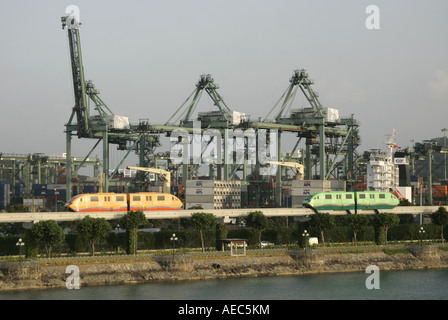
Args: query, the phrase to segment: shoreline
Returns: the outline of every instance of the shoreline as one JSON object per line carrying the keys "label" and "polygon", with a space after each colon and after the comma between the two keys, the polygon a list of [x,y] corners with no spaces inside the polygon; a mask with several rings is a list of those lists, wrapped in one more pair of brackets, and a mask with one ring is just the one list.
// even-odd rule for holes
{"label": "shoreline", "polygon": [[[433,269],[448,268],[448,252],[444,250],[439,250],[437,246],[407,248],[409,253],[386,254],[382,251],[378,251],[358,253],[342,253],[326,252],[318,249],[308,250],[291,250],[281,254],[235,256],[205,257],[199,258],[187,255],[177,255],[174,260],[171,256],[154,256],[150,258],[136,261],[98,262],[84,263],[78,264],[80,287],[89,286],[101,286],[138,283],[175,281],[189,281],[249,277],[284,276],[329,273],[364,272],[369,265],[376,265],[380,271]],[[21,269],[9,263],[9,268],[4,265],[0,269],[0,291],[30,290],[41,289],[66,288],[66,279],[72,275],[70,271],[66,273],[68,264],[54,265],[44,265],[33,263],[23,263]]]}

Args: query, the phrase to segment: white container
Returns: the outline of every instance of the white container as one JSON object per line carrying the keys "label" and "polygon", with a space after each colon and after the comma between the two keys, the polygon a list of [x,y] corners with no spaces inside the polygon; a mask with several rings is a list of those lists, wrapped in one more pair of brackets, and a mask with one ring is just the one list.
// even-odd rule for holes
{"label": "white container", "polygon": [[199,188],[187,187],[185,194],[186,196],[191,195],[215,195],[215,188]]}
{"label": "white container", "polygon": [[291,199],[291,204],[294,205],[302,205],[303,200],[307,197],[305,196],[292,196]]}
{"label": "white container", "polygon": [[194,188],[213,187],[215,187],[218,181],[214,180],[187,180],[186,183],[185,188],[193,187]]}
{"label": "white container", "polygon": [[[213,195],[186,195],[186,202],[191,203],[189,202],[207,203],[213,203],[215,200],[215,196]],[[216,200],[218,199],[220,198],[216,198]]]}
{"label": "white container", "polygon": [[322,188],[331,189],[331,181],[329,180],[293,180],[292,183],[292,187],[295,188]]}
{"label": "white container", "polygon": [[205,210],[208,210],[215,209],[215,205],[212,203],[203,203],[187,202],[185,207],[186,207],[187,210],[191,208],[192,207],[201,207]]}
{"label": "white container", "polygon": [[346,191],[346,181],[342,180],[330,180],[331,184],[331,187],[332,191]]}

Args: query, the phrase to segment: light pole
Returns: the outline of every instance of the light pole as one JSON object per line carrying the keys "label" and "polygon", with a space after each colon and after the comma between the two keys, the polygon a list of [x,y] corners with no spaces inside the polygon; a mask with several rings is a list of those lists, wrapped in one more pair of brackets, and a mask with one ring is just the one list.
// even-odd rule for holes
{"label": "light pole", "polygon": [[173,260],[174,262],[175,248],[175,241],[179,240],[178,239],[174,233],[173,233],[170,239],[172,241],[173,245]]}
{"label": "light pole", "polygon": [[18,241],[16,244],[17,247],[18,245],[19,249],[19,265],[21,268],[21,247],[25,244],[20,237]]}
{"label": "light pole", "polygon": [[[447,178],[447,173],[446,152],[444,155],[444,179],[446,182]],[[440,130],[443,132],[444,136],[444,146],[446,149],[447,136],[446,134],[448,130],[448,128],[444,128]]]}
{"label": "light pole", "polygon": [[420,240],[420,244],[422,248],[423,236],[425,232],[424,228],[421,226],[419,230]]}
{"label": "light pole", "polygon": [[310,242],[308,240],[309,234],[306,229],[305,231],[304,229],[304,233],[303,231],[302,235],[305,239],[305,250],[307,250],[307,247],[308,243],[306,242]]}
{"label": "light pole", "polygon": [[57,200],[58,202],[57,197],[57,190],[55,187],[54,191],[55,201],[55,212],[57,212]]}
{"label": "light pole", "polygon": [[245,227],[245,223],[244,221],[240,221],[239,223],[240,233],[240,238],[244,237],[243,236],[243,229],[241,228]]}
{"label": "light pole", "polygon": [[116,249],[118,254],[119,251],[119,240],[120,226],[118,223],[115,229],[116,233]]}

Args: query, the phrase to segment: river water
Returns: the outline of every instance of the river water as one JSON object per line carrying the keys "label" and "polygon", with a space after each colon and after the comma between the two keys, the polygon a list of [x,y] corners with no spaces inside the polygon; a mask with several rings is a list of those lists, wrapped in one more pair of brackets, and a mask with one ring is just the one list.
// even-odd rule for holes
{"label": "river water", "polygon": [[437,269],[433,270],[387,271],[379,271],[379,276],[374,282],[379,284],[379,289],[367,289],[366,282],[373,283],[371,278],[374,274],[361,272],[268,277],[166,282],[89,287],[82,287],[78,289],[55,289],[0,292],[0,300],[48,300],[52,299],[65,300],[197,300],[314,300],[326,299],[351,300],[368,300],[372,299],[393,300],[414,300],[419,299],[444,300],[448,298],[448,269]]}

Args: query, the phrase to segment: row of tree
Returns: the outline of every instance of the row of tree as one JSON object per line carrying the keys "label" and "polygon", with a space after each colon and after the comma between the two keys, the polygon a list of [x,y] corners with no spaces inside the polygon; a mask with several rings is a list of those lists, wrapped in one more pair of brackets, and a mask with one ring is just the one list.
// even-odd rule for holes
{"label": "row of tree", "polygon": [[[380,213],[382,214],[375,215],[373,219],[373,225],[376,231],[376,238],[378,243],[387,243],[389,230],[393,227],[398,226],[400,222],[400,219],[398,215],[393,213]],[[317,213],[311,216],[310,223],[311,226],[319,230],[321,241],[325,243],[325,233],[331,230],[335,225],[335,217],[327,213]],[[371,223],[369,216],[356,214],[348,216],[348,226],[353,230],[353,241],[356,242],[358,233]],[[448,211],[443,207],[439,207],[437,211],[430,215],[433,224],[440,226],[440,237],[443,242],[444,240],[444,230],[443,226],[448,224]]]}
{"label": "row of tree", "polygon": [[[51,256],[54,247],[61,244],[69,238],[88,247],[91,254],[95,254],[99,242],[110,241],[110,235],[114,235],[112,225],[103,218],[94,218],[87,216],[73,224],[70,232],[66,235],[60,225],[53,220],[37,222],[26,234],[25,239],[28,255],[36,256],[39,248],[44,248],[46,255]],[[373,221],[367,215],[351,215],[344,218],[345,227],[350,229],[353,235],[352,240],[356,242],[360,233],[373,226],[376,234],[375,238],[378,244],[387,242],[389,230],[401,223],[398,215],[390,213],[374,215]],[[325,243],[327,235],[331,237],[332,231],[338,227],[337,218],[327,213],[317,213],[310,216],[310,220],[284,232],[284,242],[290,243],[299,240],[304,228],[311,230],[310,235],[318,236],[321,242]],[[185,226],[190,227],[198,231],[203,252],[206,246],[205,235],[216,242],[227,237],[228,231],[224,225],[218,223],[214,215],[209,213],[194,213]],[[121,230],[126,230],[126,253],[131,254],[136,254],[138,243],[138,228],[149,227],[149,223],[142,211],[133,211],[128,213],[118,222]],[[254,211],[244,218],[245,226],[256,233],[256,239],[250,240],[261,247],[262,235],[268,228],[280,230],[284,225],[273,226],[274,219],[268,219],[261,211]],[[433,224],[440,226],[440,236],[443,241],[444,231],[443,226],[448,224],[448,213],[443,206],[431,215]],[[266,237],[278,238],[278,233],[272,237],[272,233]],[[287,217],[277,218],[277,221],[284,221]],[[116,236],[113,241],[118,241]],[[250,235],[245,231],[245,235]],[[189,237],[193,236],[190,232]]]}
{"label": "row of tree", "polygon": [[[45,252],[49,258],[52,254],[53,248],[63,243],[66,239],[66,235],[60,225],[56,221],[50,220],[38,222],[32,226],[25,236],[25,240],[27,247],[27,254],[31,256],[36,256],[38,252],[38,248],[44,248]],[[94,218],[87,216],[75,223],[69,235],[75,238],[75,241],[87,245],[91,254],[95,254],[95,249],[97,244],[102,241],[107,240],[113,231],[111,224],[103,218]],[[131,211],[126,214],[118,223],[121,229],[126,231],[126,236],[127,240],[126,251],[129,254],[136,254],[138,243],[138,229],[148,227],[149,223],[142,211]],[[193,213],[188,223],[195,229],[199,231],[201,242],[202,251],[205,251],[205,246],[204,234],[216,231],[219,238],[225,238],[227,234],[225,226],[220,224],[212,213]],[[258,243],[261,243],[261,233],[268,225],[268,219],[260,212],[252,212],[246,219],[246,225],[255,229],[258,233]]]}

